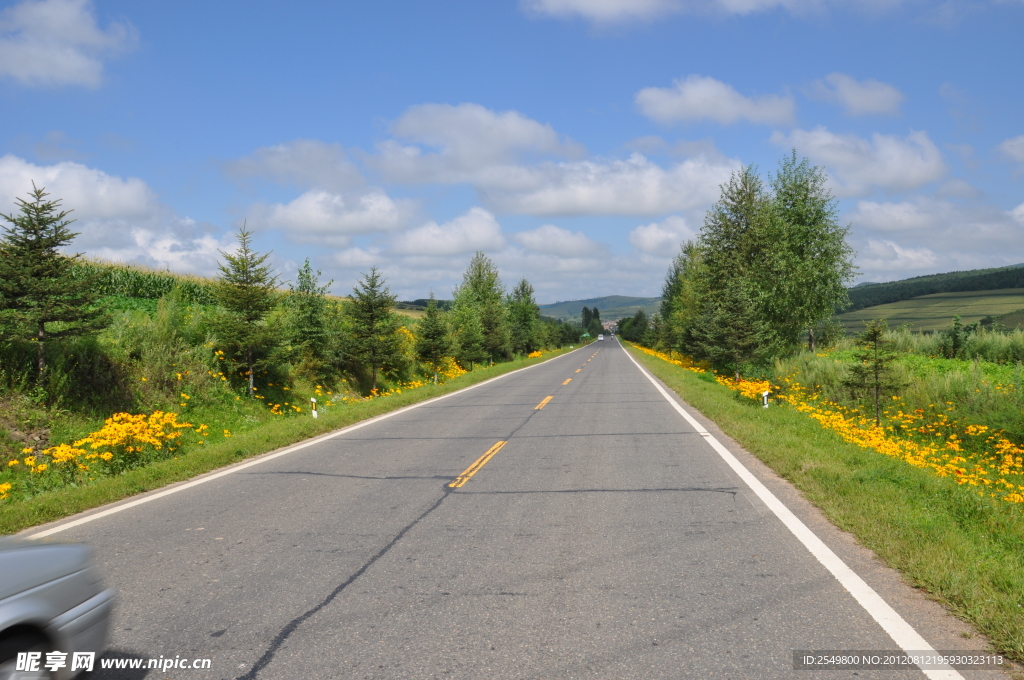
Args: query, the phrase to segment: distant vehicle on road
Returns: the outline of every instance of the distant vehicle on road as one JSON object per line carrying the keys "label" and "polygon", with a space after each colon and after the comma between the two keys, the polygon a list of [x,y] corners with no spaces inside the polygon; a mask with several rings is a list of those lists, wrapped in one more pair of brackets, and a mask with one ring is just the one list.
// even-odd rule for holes
{"label": "distant vehicle on road", "polygon": [[87,666],[81,654],[93,653],[92,660],[104,649],[114,598],[113,590],[104,588],[98,571],[93,562],[91,549],[86,545],[49,543],[11,538],[0,538],[0,641],[0,680],[34,680],[39,679],[68,680],[93,667],[91,662]]}
{"label": "distant vehicle on road", "polygon": [[604,340],[604,336],[603,334],[599,334],[598,339],[598,341],[602,341]]}

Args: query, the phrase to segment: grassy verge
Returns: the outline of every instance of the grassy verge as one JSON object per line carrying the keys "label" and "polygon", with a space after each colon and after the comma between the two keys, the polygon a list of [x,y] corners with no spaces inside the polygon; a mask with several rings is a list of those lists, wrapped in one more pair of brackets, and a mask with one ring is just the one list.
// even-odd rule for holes
{"label": "grassy verge", "polygon": [[846,442],[806,416],[788,408],[765,408],[702,376],[630,348],[636,358],[681,397],[783,477],[790,481],[837,526],[850,532],[888,564],[900,570],[912,584],[925,589],[990,638],[995,649],[1016,660],[1024,660],[1024,518],[1018,505],[979,498],[974,489]]}
{"label": "grassy verge", "polygon": [[65,488],[41,494],[25,501],[0,504],[0,535],[9,534],[192,477],[255,456],[413,404],[452,392],[515,370],[546,361],[571,350],[559,350],[538,358],[517,360],[470,372],[442,384],[432,384],[374,400],[334,407],[315,420],[308,416],[274,419],[252,429],[176,458],[162,461],[112,477],[105,477],[83,486]]}

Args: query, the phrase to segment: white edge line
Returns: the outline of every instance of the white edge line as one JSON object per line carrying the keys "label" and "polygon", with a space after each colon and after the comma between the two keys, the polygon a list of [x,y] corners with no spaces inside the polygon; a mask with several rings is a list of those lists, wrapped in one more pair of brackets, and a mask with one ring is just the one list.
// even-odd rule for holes
{"label": "white edge line", "polygon": [[222,470],[156,493],[66,522],[42,531],[27,535],[27,539],[41,539],[64,531],[185,490],[297,451],[397,415],[471,390],[522,371],[528,370],[566,356],[585,347],[581,347],[545,361],[497,376],[449,393],[420,402],[361,421],[349,426],[317,436],[273,453],[262,455],[250,461],[234,465]]}
{"label": "white edge line", "polygon": [[[840,583],[897,644],[903,651],[934,652],[932,646],[859,576],[848,566],[761,482],[724,446],[678,403],[632,355],[623,345],[623,350],[629,358],[675,409],[702,436],[741,479],[758,496],[809,551]],[[949,666],[943,669],[920,669],[931,680],[964,680],[962,675]]]}

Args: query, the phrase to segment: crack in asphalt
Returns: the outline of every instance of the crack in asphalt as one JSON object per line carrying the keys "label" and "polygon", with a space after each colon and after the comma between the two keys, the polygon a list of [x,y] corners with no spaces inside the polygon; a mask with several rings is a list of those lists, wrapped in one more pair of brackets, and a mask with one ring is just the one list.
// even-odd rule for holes
{"label": "crack in asphalt", "polygon": [[[403,528],[382,548],[317,604],[289,622],[277,633],[266,650],[246,674],[239,676],[235,680],[255,680],[260,671],[272,662],[276,654],[292,634],[305,622],[332,602],[350,585],[366,572],[375,563],[389,552],[409,531],[441,506],[445,499],[452,495],[453,489],[444,484],[441,496],[423,512]],[[530,412],[520,425],[504,438],[507,442],[532,419],[539,411]],[[451,479],[449,476],[442,479]]]}

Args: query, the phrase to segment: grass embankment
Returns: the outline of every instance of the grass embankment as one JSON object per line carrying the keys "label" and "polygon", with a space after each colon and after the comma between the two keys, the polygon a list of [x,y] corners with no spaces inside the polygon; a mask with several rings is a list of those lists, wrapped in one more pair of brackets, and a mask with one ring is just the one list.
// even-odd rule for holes
{"label": "grass embankment", "polygon": [[48,491],[23,501],[0,503],[0,535],[9,534],[202,474],[221,467],[392,411],[464,388],[509,372],[548,360],[572,350],[553,350],[541,357],[520,359],[469,372],[437,385],[431,384],[370,400],[350,402],[322,411],[319,418],[313,419],[308,414],[272,419],[248,430],[181,454],[176,458],[163,460],[110,477],[101,477],[88,484]]}
{"label": "grass embankment", "polygon": [[995,649],[1014,659],[1024,660],[1024,516],[1019,505],[979,497],[976,489],[911,466],[902,461],[847,442],[802,413],[786,407],[766,408],[715,382],[712,375],[692,372],[631,348],[638,360],[695,408],[714,421],[732,438],[793,484],[837,526],[852,533],[891,567],[899,569],[911,583],[925,589],[990,638]]}

